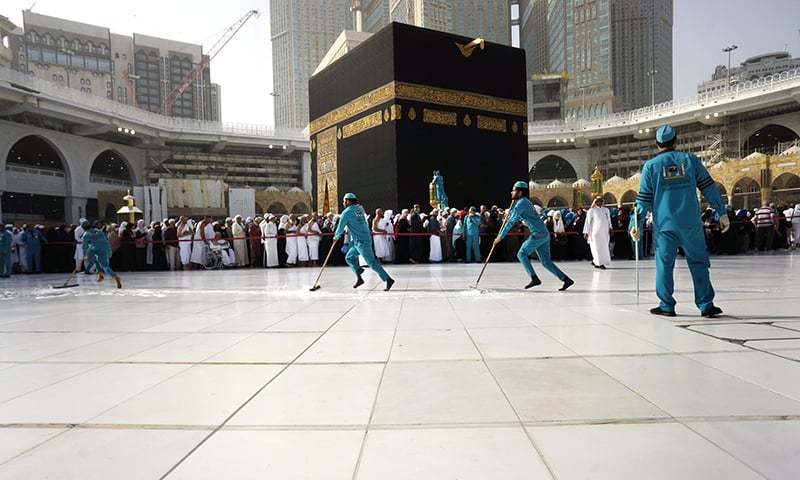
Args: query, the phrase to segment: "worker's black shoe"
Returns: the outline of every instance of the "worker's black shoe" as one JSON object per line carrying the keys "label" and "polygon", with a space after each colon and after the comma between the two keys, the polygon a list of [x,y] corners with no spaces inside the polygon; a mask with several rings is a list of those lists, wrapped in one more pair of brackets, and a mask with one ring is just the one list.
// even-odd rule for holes
{"label": "worker's black shoe", "polygon": [[714,318],[723,313],[722,309],[716,306],[712,305],[705,310],[701,313],[701,316],[707,318]]}
{"label": "worker's black shoe", "polygon": [[574,284],[574,282],[571,278],[567,277],[566,276],[563,280],[563,284],[559,291],[565,291],[569,288]]}
{"label": "worker's black shoe", "polygon": [[596,268],[602,269],[600,270],[605,270],[607,269],[605,265],[600,265]]}
{"label": "worker's black shoe", "polygon": [[384,291],[388,291],[391,289],[395,282],[395,279],[394,281],[391,277],[387,279],[386,284]]}
{"label": "worker's black shoe", "polygon": [[525,289],[529,289],[536,286],[540,285],[542,283],[540,279],[535,275],[534,274],[531,278],[531,282],[524,287]]}
{"label": "worker's black shoe", "polygon": [[353,287],[355,289],[359,287],[364,284],[364,281],[360,274],[357,276],[357,280]]}
{"label": "worker's black shoe", "polygon": [[674,311],[669,311],[663,310],[659,307],[655,307],[650,310],[651,314],[660,316],[671,317],[675,317],[676,315]]}

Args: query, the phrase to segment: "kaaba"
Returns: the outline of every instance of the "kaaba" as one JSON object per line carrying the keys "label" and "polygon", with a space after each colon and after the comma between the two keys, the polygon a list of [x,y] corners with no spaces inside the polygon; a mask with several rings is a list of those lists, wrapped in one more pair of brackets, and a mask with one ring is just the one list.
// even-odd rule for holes
{"label": "kaaba", "polygon": [[316,209],[338,212],[342,194],[349,192],[356,193],[367,210],[376,208],[397,209],[429,204],[429,187],[434,169],[442,172],[450,206],[461,208],[472,205],[508,203],[510,189],[514,182],[528,177],[525,56],[521,49],[399,23],[391,23],[314,75],[309,82],[310,138]]}

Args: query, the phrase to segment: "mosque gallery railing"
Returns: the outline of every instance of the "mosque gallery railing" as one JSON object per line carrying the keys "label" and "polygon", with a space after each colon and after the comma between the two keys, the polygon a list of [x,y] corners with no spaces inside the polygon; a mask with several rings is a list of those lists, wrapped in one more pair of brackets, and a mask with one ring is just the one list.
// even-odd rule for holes
{"label": "mosque gallery railing", "polygon": [[563,120],[532,122],[528,123],[528,132],[530,136],[560,135],[569,135],[579,132],[626,126],[706,109],[712,106],[717,107],[740,100],[756,97],[800,86],[800,68],[778,74],[737,84],[735,87],[718,89],[684,99],[673,100],[634,110],[587,118],[571,118]]}
{"label": "mosque gallery railing", "polygon": [[27,91],[40,97],[50,97],[58,101],[69,104],[79,109],[86,109],[108,115],[123,121],[176,133],[200,133],[237,135],[285,140],[307,141],[308,138],[301,129],[274,128],[266,125],[199,120],[179,117],[170,117],[142,109],[45,80],[5,67],[0,67],[0,81],[6,81],[12,87],[22,91]]}

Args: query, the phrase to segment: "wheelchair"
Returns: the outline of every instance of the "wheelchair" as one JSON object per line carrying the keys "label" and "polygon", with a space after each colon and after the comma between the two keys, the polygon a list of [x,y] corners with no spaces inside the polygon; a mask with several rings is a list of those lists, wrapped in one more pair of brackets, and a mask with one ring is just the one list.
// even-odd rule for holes
{"label": "wheelchair", "polygon": [[208,245],[206,255],[206,261],[204,266],[206,270],[219,270],[224,268],[223,257],[221,248],[217,247],[213,245]]}

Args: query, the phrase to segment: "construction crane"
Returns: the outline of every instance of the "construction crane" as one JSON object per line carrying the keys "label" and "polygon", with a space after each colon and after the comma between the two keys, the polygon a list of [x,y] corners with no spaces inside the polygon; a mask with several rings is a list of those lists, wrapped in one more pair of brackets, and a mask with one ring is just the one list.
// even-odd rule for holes
{"label": "construction crane", "polygon": [[162,113],[169,116],[169,111],[179,97],[195,82],[202,71],[208,67],[210,63],[233,38],[250,19],[259,15],[259,11],[255,10],[250,10],[224,31],[221,36],[211,47],[207,55],[205,55],[192,71],[187,74],[170,93],[166,96],[162,105]]}

